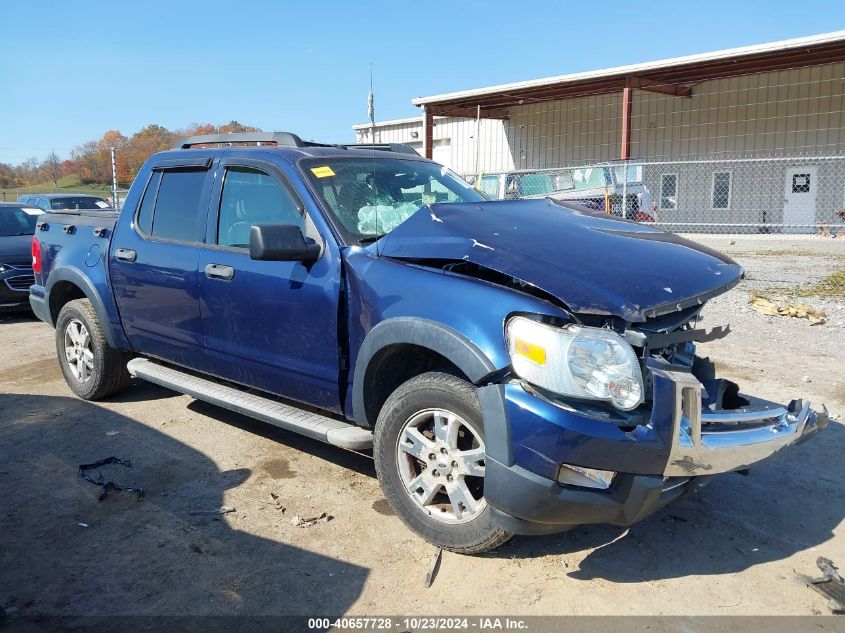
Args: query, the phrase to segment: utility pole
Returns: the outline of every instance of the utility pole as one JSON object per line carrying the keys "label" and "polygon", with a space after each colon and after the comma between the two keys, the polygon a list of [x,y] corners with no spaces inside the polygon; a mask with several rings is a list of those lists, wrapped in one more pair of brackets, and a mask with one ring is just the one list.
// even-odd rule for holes
{"label": "utility pole", "polygon": [[111,154],[112,176],[112,191],[113,195],[112,199],[113,207],[119,210],[119,202],[117,196],[117,183],[116,172],[115,151],[115,147],[110,147]]}

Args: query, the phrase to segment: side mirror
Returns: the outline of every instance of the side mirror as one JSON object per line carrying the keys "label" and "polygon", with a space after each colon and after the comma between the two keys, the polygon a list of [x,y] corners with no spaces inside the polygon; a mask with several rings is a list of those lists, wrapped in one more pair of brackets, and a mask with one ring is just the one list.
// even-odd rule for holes
{"label": "side mirror", "polygon": [[249,244],[251,260],[300,261],[307,264],[317,260],[321,252],[321,246],[312,240],[306,239],[298,226],[290,224],[260,224],[251,226]]}

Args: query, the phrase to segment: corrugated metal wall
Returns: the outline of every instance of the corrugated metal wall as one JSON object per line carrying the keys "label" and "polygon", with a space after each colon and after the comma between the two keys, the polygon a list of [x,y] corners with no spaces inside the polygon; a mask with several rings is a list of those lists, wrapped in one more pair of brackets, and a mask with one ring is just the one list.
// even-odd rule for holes
{"label": "corrugated metal wall", "polygon": [[[643,160],[689,159],[722,156],[762,156],[814,152],[828,153],[845,151],[845,63],[835,64],[710,81],[694,86],[691,99],[635,90],[633,100],[631,157]],[[620,156],[621,120],[621,94],[612,94],[510,107],[508,121],[482,120],[479,147],[475,119],[435,118],[434,144],[450,148],[439,155],[452,169],[467,174],[522,169],[539,169],[615,160]],[[422,120],[381,127],[376,132],[378,142],[405,142],[422,148]],[[357,129],[360,141],[370,138]],[[411,131],[417,131],[418,139],[411,139]]]}
{"label": "corrugated metal wall", "polygon": [[836,152],[845,148],[845,63],[709,81],[694,87],[692,98],[682,98],[640,91],[634,91],[632,126],[632,156],[646,158],[688,158],[730,155],[770,155],[800,152]]}
{"label": "corrugated metal wall", "polygon": [[[677,174],[677,208],[652,210],[661,222],[671,222],[676,230],[723,230],[705,224],[790,224],[784,213],[787,168],[815,165],[814,202],[816,223],[836,225],[845,206],[845,62],[828,65],[709,81],[693,86],[693,97],[685,98],[635,90],[633,96],[631,146],[632,161],[643,165],[643,180],[657,202],[662,174]],[[478,135],[475,119],[435,118],[433,158],[467,177],[516,170],[540,170],[618,161],[621,151],[621,93],[510,107],[508,121],[482,120]],[[422,119],[379,128],[376,141],[410,143],[422,151]],[[731,172],[731,199],[729,208],[713,208],[713,173]],[[360,141],[369,139],[358,130]]]}
{"label": "corrugated metal wall", "polygon": [[[845,63],[709,81],[695,86],[691,99],[635,90],[633,101],[631,157],[641,159],[686,159],[720,156],[774,155],[798,152],[839,152],[845,148]],[[619,159],[620,153],[621,127],[621,95],[613,94],[514,107],[510,108],[506,136],[517,169],[539,169]]]}

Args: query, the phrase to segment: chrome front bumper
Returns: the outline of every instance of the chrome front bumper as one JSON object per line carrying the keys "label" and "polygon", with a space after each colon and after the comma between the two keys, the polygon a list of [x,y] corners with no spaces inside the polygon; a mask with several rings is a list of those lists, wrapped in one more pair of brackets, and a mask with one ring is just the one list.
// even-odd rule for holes
{"label": "chrome front bumper", "polygon": [[702,409],[702,383],[691,373],[664,367],[651,366],[652,375],[664,385],[674,384],[674,407],[670,455],[664,472],[665,476],[688,476],[709,475],[745,469],[756,463],[773,455],[787,446],[801,442],[825,427],[828,422],[827,410],[814,411],[809,404],[796,401],[784,406],[752,398],[749,405],[735,409],[710,411]]}

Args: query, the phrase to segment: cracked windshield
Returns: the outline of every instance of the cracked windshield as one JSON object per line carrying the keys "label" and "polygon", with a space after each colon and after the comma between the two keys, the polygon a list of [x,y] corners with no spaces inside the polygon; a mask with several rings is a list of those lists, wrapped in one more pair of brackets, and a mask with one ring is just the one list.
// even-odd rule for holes
{"label": "cracked windshield", "polygon": [[438,203],[480,202],[486,200],[481,194],[449,170],[435,163],[405,159],[365,158],[335,158],[304,162],[304,171],[333,214],[348,244],[372,241],[384,235],[406,220],[423,206]]}

